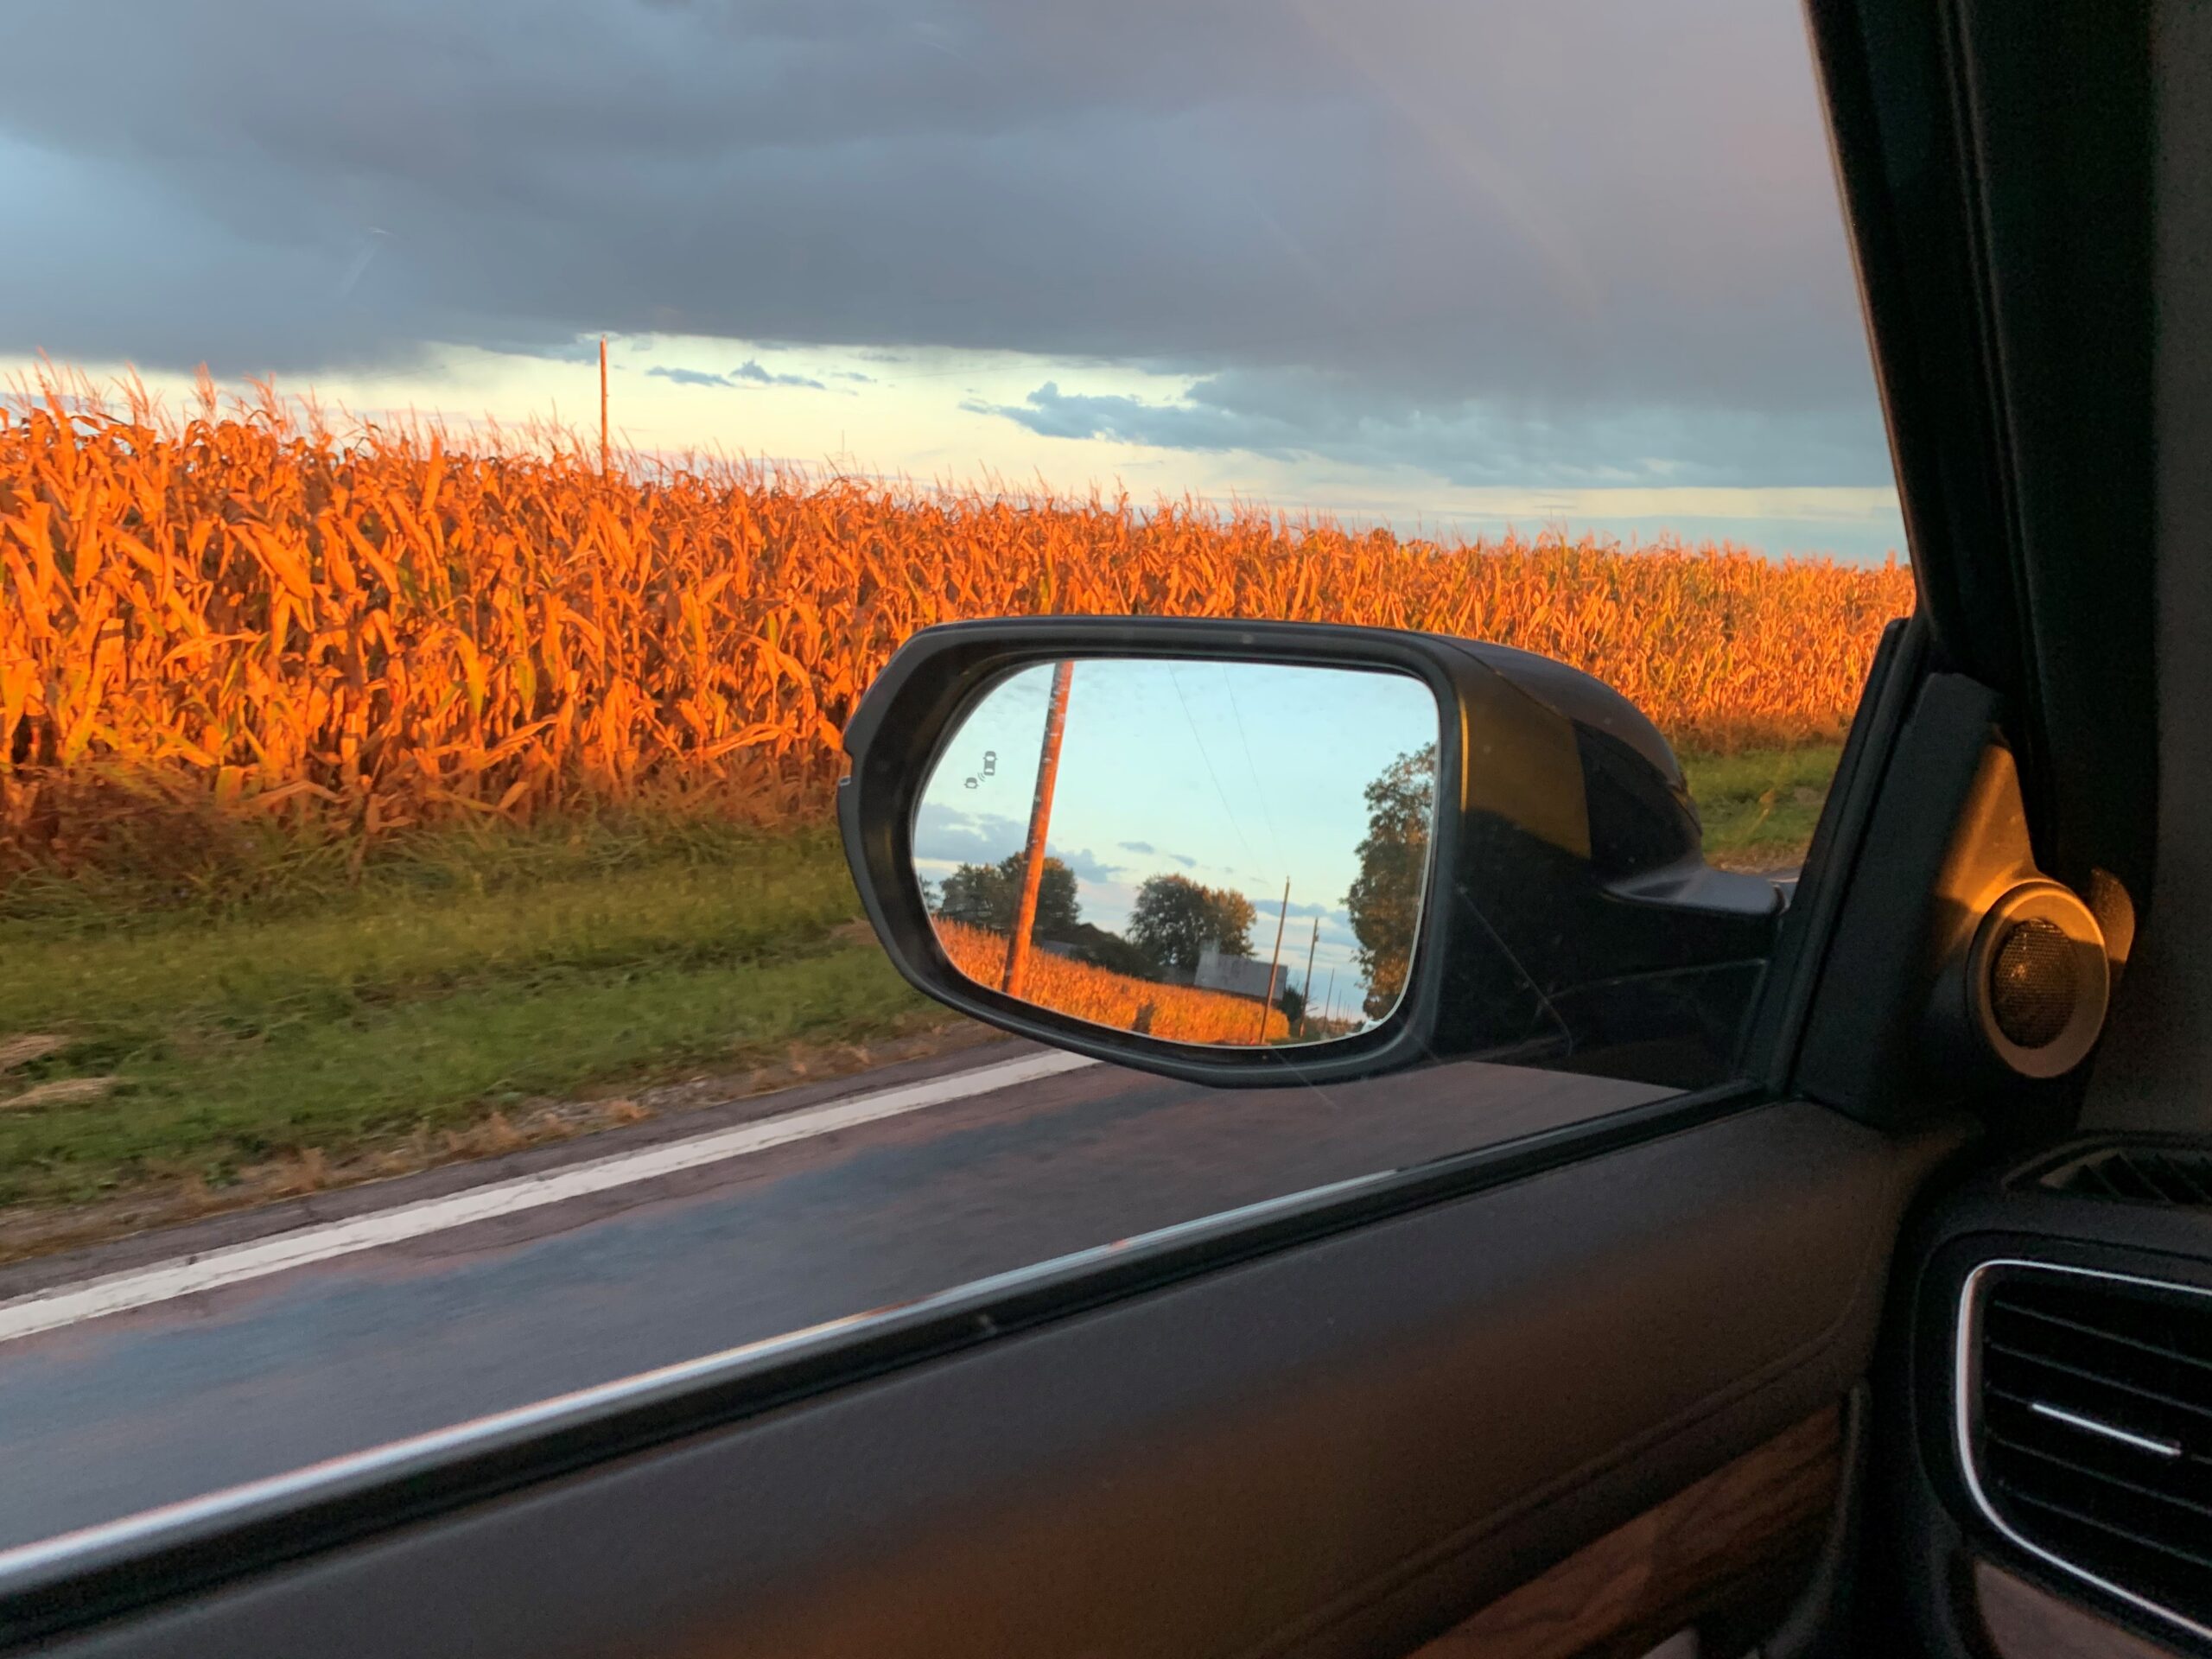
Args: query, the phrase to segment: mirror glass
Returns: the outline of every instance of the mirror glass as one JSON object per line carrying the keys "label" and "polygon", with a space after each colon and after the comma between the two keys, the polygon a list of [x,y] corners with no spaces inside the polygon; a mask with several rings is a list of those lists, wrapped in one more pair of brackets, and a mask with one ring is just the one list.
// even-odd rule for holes
{"label": "mirror glass", "polygon": [[1388,1016],[1402,995],[1430,874],[1438,703],[1421,681],[1393,671],[1156,658],[1086,658],[1023,669],[992,683],[962,715],[923,791],[912,835],[916,876],[947,957],[969,979],[1065,1015],[1177,1042],[1223,1046],[1327,1042],[1359,1033]]}

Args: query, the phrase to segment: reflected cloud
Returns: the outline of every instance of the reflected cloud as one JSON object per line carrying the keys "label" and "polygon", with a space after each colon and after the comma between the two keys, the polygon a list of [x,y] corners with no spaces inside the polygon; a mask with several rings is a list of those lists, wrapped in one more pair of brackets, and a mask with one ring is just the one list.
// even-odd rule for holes
{"label": "reflected cloud", "polygon": [[1027,827],[1019,821],[998,815],[971,813],[926,800],[917,813],[913,834],[915,857],[926,861],[950,863],[994,863],[1022,849]]}
{"label": "reflected cloud", "polygon": [[1067,850],[1056,842],[1048,841],[1046,844],[1047,857],[1059,859],[1081,881],[1103,884],[1116,882],[1125,872],[1127,867],[1105,863],[1088,848],[1077,851]]}
{"label": "reflected cloud", "polygon": [[1157,848],[1151,842],[1122,842],[1117,844],[1121,849],[1147,856],[1162,858],[1171,861],[1187,869],[1198,868],[1198,861],[1188,855]]}
{"label": "reflected cloud", "polygon": [[[925,865],[995,864],[1021,852],[1027,840],[1027,823],[1004,815],[970,812],[925,799],[916,816],[912,844],[915,861]],[[1127,866],[1107,862],[1089,847],[1071,850],[1048,838],[1046,855],[1062,862],[1081,882],[1111,888],[1127,872]]]}

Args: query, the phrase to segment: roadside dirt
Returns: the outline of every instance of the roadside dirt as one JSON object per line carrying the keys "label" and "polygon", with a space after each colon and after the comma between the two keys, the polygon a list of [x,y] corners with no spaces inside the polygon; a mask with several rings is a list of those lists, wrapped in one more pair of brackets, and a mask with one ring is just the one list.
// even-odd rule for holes
{"label": "roadside dirt", "polygon": [[1802,844],[1778,843],[1734,849],[1708,855],[1708,861],[1716,868],[1742,873],[1773,875],[1784,872],[1793,872],[1803,865],[1807,849]]}
{"label": "roadside dirt", "polygon": [[626,1090],[613,1085],[568,1100],[529,1100],[464,1129],[429,1133],[334,1160],[313,1149],[244,1169],[237,1181],[216,1188],[197,1180],[153,1181],[88,1204],[67,1207],[20,1206],[0,1208],[0,1265],[113,1241],[130,1235],[418,1172],[494,1157],[657,1120],[671,1120],[803,1084],[827,1082],[906,1061],[940,1056],[1006,1040],[989,1027],[963,1020],[937,1030],[876,1044],[796,1047],[775,1064],[710,1072]]}

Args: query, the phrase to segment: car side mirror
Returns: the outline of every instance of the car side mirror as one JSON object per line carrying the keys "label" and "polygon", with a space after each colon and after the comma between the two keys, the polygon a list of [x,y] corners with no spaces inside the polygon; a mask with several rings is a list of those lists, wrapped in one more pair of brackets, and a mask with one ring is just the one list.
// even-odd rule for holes
{"label": "car side mirror", "polygon": [[1511,648],[1357,626],[1158,619],[1048,618],[956,623],[917,633],[872,685],[849,727],[839,812],[849,860],[874,929],[901,973],[930,995],[1002,1028],[1100,1058],[1207,1084],[1263,1085],[1370,1076],[1448,1057],[1531,1063],[1692,1087],[1726,1077],[1771,947],[1782,899],[1771,882],[1707,867],[1696,811],[1664,738],[1628,701],[1580,671]]}

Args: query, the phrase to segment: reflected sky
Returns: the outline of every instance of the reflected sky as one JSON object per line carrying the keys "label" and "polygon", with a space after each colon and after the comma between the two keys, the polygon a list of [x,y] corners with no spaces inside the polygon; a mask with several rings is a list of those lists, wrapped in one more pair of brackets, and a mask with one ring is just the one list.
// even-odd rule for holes
{"label": "reflected sky", "polygon": [[[1271,955],[1286,879],[1291,887],[1282,953],[1291,983],[1303,989],[1311,946],[1317,993],[1326,993],[1334,969],[1332,1007],[1355,1010],[1363,990],[1344,898],[1357,872],[1357,849],[1368,830],[1363,788],[1394,760],[1435,741],[1439,719],[1433,695],[1418,680],[1394,673],[1255,664],[1121,659],[1078,661],[1073,673],[1047,850],[1076,874],[1083,920],[1121,932],[1143,881],[1169,873],[1245,893],[1259,915],[1251,933],[1257,955]],[[995,862],[1022,850],[1033,794],[1053,668],[1042,664],[1001,680],[973,708],[925,789],[915,826],[916,867],[935,882],[963,863]]]}

